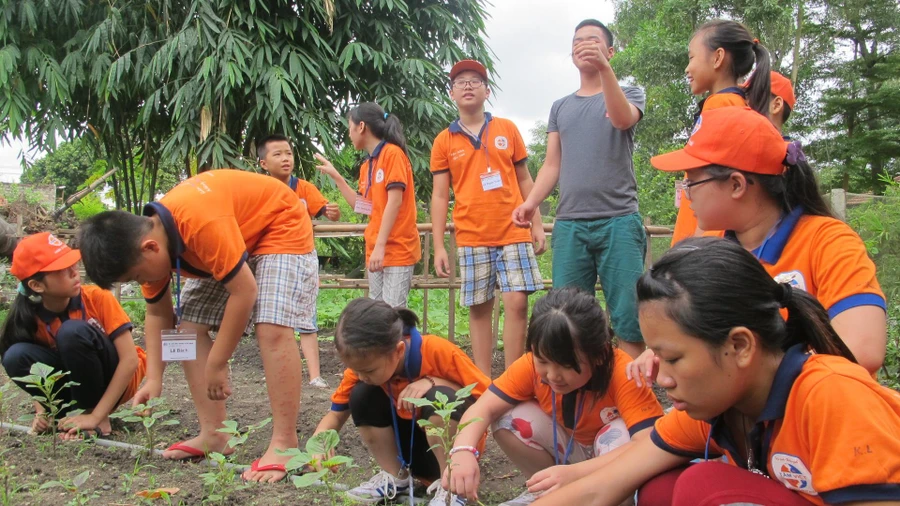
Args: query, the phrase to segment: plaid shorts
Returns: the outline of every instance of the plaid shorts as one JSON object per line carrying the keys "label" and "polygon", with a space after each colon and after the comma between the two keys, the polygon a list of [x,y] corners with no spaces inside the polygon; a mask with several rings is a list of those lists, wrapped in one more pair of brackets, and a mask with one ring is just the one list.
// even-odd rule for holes
{"label": "plaid shorts", "polygon": [[466,307],[484,303],[492,299],[499,279],[499,285],[502,292],[526,292],[530,293],[543,288],[542,278],[537,260],[531,243],[518,243],[499,247],[471,247],[467,246],[458,248],[461,279],[461,304]]}
{"label": "plaid shorts", "polygon": [[[248,263],[257,281],[258,294],[251,323],[266,323],[293,328],[303,333],[316,333],[316,301],[318,293],[318,254],[314,251],[303,255],[287,254],[260,255],[251,257]],[[216,327],[221,323],[229,294],[224,285],[211,278],[197,279],[186,279],[182,292],[183,320],[203,325]],[[252,331],[248,321],[247,333]]]}
{"label": "plaid shorts", "polygon": [[403,308],[407,307],[409,293],[413,276],[414,265],[408,266],[398,266],[384,267],[382,271],[378,272],[368,272],[369,286],[369,297],[376,300],[381,300],[396,308]]}

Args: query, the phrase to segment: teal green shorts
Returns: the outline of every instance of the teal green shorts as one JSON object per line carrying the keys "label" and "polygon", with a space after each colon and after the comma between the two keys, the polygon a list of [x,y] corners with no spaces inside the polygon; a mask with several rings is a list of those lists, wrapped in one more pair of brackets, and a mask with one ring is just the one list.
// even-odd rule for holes
{"label": "teal green shorts", "polygon": [[629,342],[643,342],[638,322],[638,312],[636,292],[636,284],[644,269],[647,239],[640,214],[636,213],[625,216],[592,220],[556,220],[552,235],[552,275],[554,288],[576,286],[592,294],[598,277],[606,300],[612,328],[618,337]]}

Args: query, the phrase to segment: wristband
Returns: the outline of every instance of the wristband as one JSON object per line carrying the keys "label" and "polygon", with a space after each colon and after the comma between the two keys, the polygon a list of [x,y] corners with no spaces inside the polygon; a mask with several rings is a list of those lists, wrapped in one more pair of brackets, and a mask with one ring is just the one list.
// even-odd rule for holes
{"label": "wristband", "polygon": [[436,386],[434,379],[428,376],[425,376],[421,379],[424,379],[430,382],[432,386],[432,388],[435,388]]}
{"label": "wristband", "polygon": [[458,446],[452,448],[449,453],[451,457],[456,453],[464,451],[472,453],[477,460],[480,456],[480,453],[475,447],[471,446]]}

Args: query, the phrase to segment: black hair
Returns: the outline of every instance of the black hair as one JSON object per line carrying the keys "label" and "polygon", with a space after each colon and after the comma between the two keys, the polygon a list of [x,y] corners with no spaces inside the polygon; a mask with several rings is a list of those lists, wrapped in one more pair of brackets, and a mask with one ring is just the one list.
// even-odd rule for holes
{"label": "black hair", "polygon": [[526,349],[538,357],[572,369],[581,374],[579,357],[587,358],[593,367],[592,377],[588,384],[590,389],[604,396],[609,386],[614,366],[614,354],[609,327],[605,313],[593,295],[574,287],[553,289],[535,303],[527,331]]}
{"label": "black hair", "polygon": [[789,165],[785,162],[788,168],[782,175],[769,175],[752,173],[718,165],[713,165],[705,167],[706,172],[712,177],[718,180],[726,180],[734,171],[741,172],[747,179],[749,184],[758,181],[768,195],[778,203],[783,213],[788,213],[802,205],[805,214],[829,217],[834,217],[829,205],[821,195],[817,178],[814,171],[807,161],[799,161],[793,165]]}
{"label": "black hair", "polygon": [[5,355],[8,349],[13,345],[20,342],[33,343],[37,330],[37,315],[41,301],[34,302],[28,297],[35,297],[39,295],[28,286],[28,282],[32,280],[41,281],[45,278],[47,272],[39,272],[21,282],[26,294],[18,293],[12,303],[0,332],[0,356]]}
{"label": "black hair", "polygon": [[351,109],[349,113],[349,117],[354,123],[358,124],[362,122],[369,128],[374,136],[379,139],[398,146],[406,153],[407,147],[405,136],[403,132],[403,128],[399,118],[392,114],[388,115],[381,106],[373,102],[365,102]]}
{"label": "black hair", "polygon": [[603,23],[598,20],[594,19],[585,19],[578,24],[575,29],[576,33],[580,29],[587,26],[592,26],[600,28],[604,34],[607,43],[607,47],[613,47],[614,39],[613,35],[610,29]]}
{"label": "black hair", "polygon": [[[671,249],[639,279],[637,287],[638,303],[664,301],[667,316],[687,334],[702,340],[714,348],[722,345],[733,328],[745,327],[758,335],[763,348],[769,351],[784,351],[796,344],[803,344],[820,353],[842,356],[854,362],[855,357],[830,324],[828,313],[816,299],[805,291],[775,281],[756,258],[737,243],[726,239],[706,237],[685,239]],[[783,307],[787,309],[788,317],[786,322],[779,311]]]}
{"label": "black hair", "polygon": [[338,355],[365,356],[372,354],[381,355],[389,353],[396,348],[397,344],[410,329],[417,326],[418,318],[412,311],[402,308],[394,308],[384,302],[364,297],[352,300],[341,313],[335,331],[334,341]]}
{"label": "black hair", "polygon": [[783,101],[782,116],[782,124],[786,123],[788,120],[792,112],[792,109],[790,105]]}
{"label": "black hair", "polygon": [[750,73],[755,62],[756,67],[745,86],[745,90],[750,107],[764,116],[768,115],[771,96],[771,67],[770,56],[767,50],[757,39],[753,38],[748,29],[741,23],[729,20],[715,19],[704,24],[695,32],[694,36],[703,35],[708,48],[712,51],[722,48],[731,56],[731,73],[737,79]]}
{"label": "black hair", "polygon": [[289,138],[283,135],[279,134],[273,134],[267,136],[263,138],[257,142],[257,155],[260,160],[264,159],[268,151],[267,145],[272,142],[291,142]]}
{"label": "black hair", "polygon": [[122,211],[105,211],[88,219],[79,227],[76,238],[76,244],[82,255],[82,259],[87,276],[101,288],[108,289],[141,261],[141,239],[152,230],[152,223],[149,218]]}

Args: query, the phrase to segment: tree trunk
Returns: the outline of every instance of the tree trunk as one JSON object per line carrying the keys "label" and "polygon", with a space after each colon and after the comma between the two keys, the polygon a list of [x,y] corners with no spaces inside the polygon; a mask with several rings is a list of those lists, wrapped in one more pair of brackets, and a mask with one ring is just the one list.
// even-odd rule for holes
{"label": "tree trunk", "polygon": [[804,2],[801,0],[798,4],[796,23],[795,40],[793,50],[793,58],[791,76],[791,81],[795,88],[796,87],[800,63],[800,48],[802,39],[801,35],[802,31],[803,16],[804,6]]}

